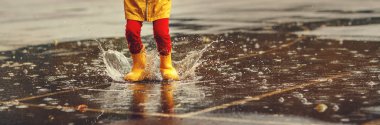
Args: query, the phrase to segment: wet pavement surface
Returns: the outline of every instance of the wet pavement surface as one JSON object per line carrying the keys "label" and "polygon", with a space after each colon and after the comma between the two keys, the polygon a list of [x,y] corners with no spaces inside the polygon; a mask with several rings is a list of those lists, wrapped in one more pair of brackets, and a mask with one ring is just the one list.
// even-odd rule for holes
{"label": "wet pavement surface", "polygon": [[31,0],[25,1],[3,0],[0,5],[0,93],[0,125],[49,124],[103,124],[170,125],[182,124],[186,125],[209,124],[228,125],[232,124],[281,125],[310,124],[354,124],[375,125],[380,124],[380,64],[380,34],[379,36],[380,10],[379,1],[367,0],[325,0],[311,1],[289,0],[285,1],[271,0],[241,0],[237,1],[225,0],[189,0],[173,1],[173,6],[170,27],[172,35],[174,64],[181,76],[182,81],[160,81],[158,57],[151,33],[152,23],[144,23],[142,35],[148,51],[148,80],[136,83],[122,81],[123,74],[129,71],[131,62],[124,37],[124,29],[123,4],[101,0],[88,1],[84,0],[62,0],[58,1],[44,0]]}
{"label": "wet pavement surface", "polygon": [[[378,99],[380,95],[380,42],[375,42],[319,39],[313,36],[303,36],[280,32],[270,33],[231,32],[220,34],[173,34],[173,58],[182,78],[182,81],[161,81],[158,74],[157,69],[151,69],[152,77],[148,80],[138,83],[132,83],[115,80],[107,69],[105,58],[112,59],[104,55],[105,51],[112,50],[120,52],[129,57],[127,47],[124,38],[107,38],[67,42],[58,42],[49,44],[30,46],[11,51],[0,52],[0,77],[2,84],[0,84],[0,124],[166,124],[290,124],[376,124],[380,116],[380,103]],[[153,60],[150,65],[157,66],[157,61],[154,42],[152,36],[145,36],[144,40]],[[115,59],[110,62],[122,64]]]}

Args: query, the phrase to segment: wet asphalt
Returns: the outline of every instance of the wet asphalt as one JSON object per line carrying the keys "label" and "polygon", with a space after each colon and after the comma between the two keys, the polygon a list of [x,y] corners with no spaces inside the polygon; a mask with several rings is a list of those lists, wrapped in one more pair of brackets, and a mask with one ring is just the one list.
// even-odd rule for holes
{"label": "wet asphalt", "polygon": [[[0,124],[153,124],[161,124],[165,125],[176,124],[275,124],[379,124],[380,69],[379,65],[380,55],[380,43],[376,42],[318,39],[317,37],[296,35],[284,32],[266,33],[231,32],[220,34],[173,34],[173,61],[180,61],[192,52],[202,50],[205,46],[209,46],[201,56],[201,62],[195,71],[195,76],[178,81],[147,80],[139,83],[117,82],[107,76],[99,45],[122,52],[128,57],[129,55],[124,38],[102,38],[94,40],[86,40],[66,42],[60,42],[26,47],[11,51],[0,52],[1,59],[0,78]],[[148,43],[147,48],[154,50],[155,46],[152,36],[147,36],[143,39]]]}

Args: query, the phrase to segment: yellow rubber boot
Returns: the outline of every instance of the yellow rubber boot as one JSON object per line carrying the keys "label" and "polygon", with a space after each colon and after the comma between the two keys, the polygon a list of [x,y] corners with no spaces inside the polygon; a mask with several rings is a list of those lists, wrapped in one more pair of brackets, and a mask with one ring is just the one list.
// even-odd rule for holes
{"label": "yellow rubber boot", "polygon": [[172,65],[171,54],[170,54],[166,56],[160,55],[160,69],[163,80],[179,80],[179,78],[178,74],[176,70]]}
{"label": "yellow rubber boot", "polygon": [[136,54],[131,54],[132,56],[133,64],[131,72],[125,75],[124,79],[128,81],[133,81],[131,82],[139,81],[143,80],[145,76],[145,74],[146,58],[145,48],[143,48],[140,53]]}

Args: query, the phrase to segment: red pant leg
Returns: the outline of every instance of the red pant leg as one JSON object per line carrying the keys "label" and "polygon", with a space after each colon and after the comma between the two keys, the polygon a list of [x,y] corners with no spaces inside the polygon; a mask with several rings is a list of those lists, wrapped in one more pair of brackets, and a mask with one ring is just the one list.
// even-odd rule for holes
{"label": "red pant leg", "polygon": [[153,22],[154,37],[157,44],[157,48],[160,55],[168,55],[171,51],[171,39],[169,33],[169,19],[167,18],[163,18],[165,19],[160,19]]}
{"label": "red pant leg", "polygon": [[141,21],[129,20],[127,20],[127,23],[125,27],[125,34],[128,44],[129,51],[133,54],[141,53],[140,52],[143,46],[140,35],[141,31],[142,23]]}

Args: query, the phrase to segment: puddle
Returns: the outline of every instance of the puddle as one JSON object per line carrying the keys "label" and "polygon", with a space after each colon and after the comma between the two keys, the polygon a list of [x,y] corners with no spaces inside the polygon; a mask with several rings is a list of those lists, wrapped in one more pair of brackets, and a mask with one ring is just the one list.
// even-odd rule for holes
{"label": "puddle", "polygon": [[[288,115],[338,123],[360,123],[376,118],[375,113],[362,111],[361,107],[376,106],[380,85],[379,72],[379,42],[373,42],[322,40],[316,38],[286,34],[230,32],[232,33],[193,35],[177,34],[173,36],[173,56],[174,64],[183,80],[169,83],[160,81],[159,62],[153,39],[150,35],[143,38],[148,54],[148,59],[151,64],[146,68],[149,73],[149,79],[140,83],[125,82],[121,77],[130,70],[131,62],[124,38],[107,38],[31,46],[1,53],[6,59],[0,60],[1,72],[0,101],[19,100],[20,104],[14,103],[0,105],[0,114],[17,113],[22,109],[34,115],[33,119],[45,120],[50,117],[55,119],[50,122],[56,122],[64,120],[54,115],[59,114],[68,118],[70,122],[86,120],[94,122],[100,120],[124,119],[126,113],[140,113],[139,117],[130,117],[126,119],[135,120],[146,118],[155,113],[170,114],[184,114],[193,112],[243,99],[249,99],[256,100],[207,112],[208,115],[230,115],[235,113]],[[305,84],[310,82],[318,82],[318,84],[257,100],[253,99],[252,96],[269,93]],[[84,104],[89,107],[90,112],[77,111],[74,107]],[[327,77],[343,73],[351,73],[351,75],[341,78],[331,79]],[[42,97],[27,98],[38,95]],[[323,108],[315,108],[322,104]]]}

